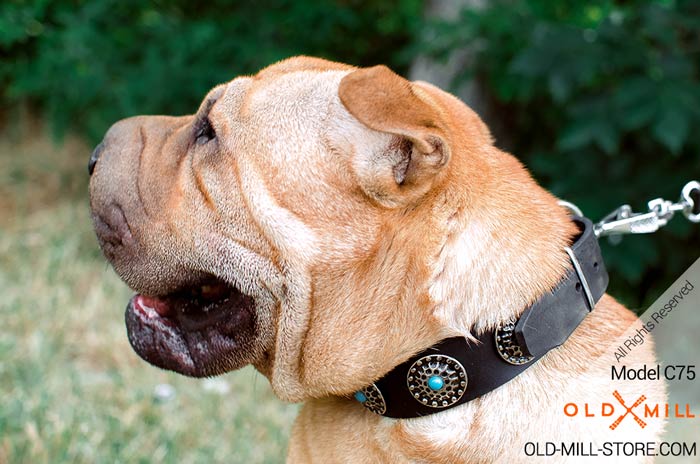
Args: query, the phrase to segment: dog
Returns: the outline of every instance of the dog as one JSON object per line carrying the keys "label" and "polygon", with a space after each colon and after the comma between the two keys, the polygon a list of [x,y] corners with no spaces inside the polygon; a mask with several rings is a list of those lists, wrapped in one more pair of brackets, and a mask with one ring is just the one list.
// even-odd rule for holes
{"label": "dog", "polygon": [[[486,343],[478,337],[519,318],[527,308],[556,290],[573,266],[567,251],[579,231],[568,210],[536,183],[516,158],[496,148],[486,125],[459,99],[425,82],[410,82],[383,66],[360,68],[310,57],[294,57],[270,66],[253,76],[239,77],[210,91],[194,116],[138,116],[114,123],[90,157],[90,204],[95,231],[103,253],[126,284],[137,292],[125,310],[128,336],[135,351],[150,364],[194,377],[218,375],[251,364],[268,379],[280,399],[304,404],[290,434],[288,463],[529,462],[544,443],[657,442],[663,429],[663,419],[649,420],[643,429],[630,418],[611,431],[612,417],[600,403],[616,404],[613,391],[633,413],[632,402],[643,394],[649,404],[666,401],[664,384],[613,383],[609,345],[638,319],[606,293],[591,303],[590,311],[558,348],[551,349],[511,380],[457,406],[397,419],[382,417],[359,403],[380,378],[443,340],[456,337],[470,349]],[[635,349],[634,363],[655,364],[652,342]],[[469,356],[451,367],[453,373],[464,373]],[[653,458],[636,453],[627,460],[645,463]],[[469,392],[473,374],[458,387]],[[577,458],[554,454],[556,462]]]}

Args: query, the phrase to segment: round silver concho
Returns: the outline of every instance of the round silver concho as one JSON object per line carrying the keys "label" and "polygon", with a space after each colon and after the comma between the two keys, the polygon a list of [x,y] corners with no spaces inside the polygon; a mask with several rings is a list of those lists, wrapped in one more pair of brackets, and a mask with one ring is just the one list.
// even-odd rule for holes
{"label": "round silver concho", "polygon": [[515,326],[517,321],[512,320],[498,327],[495,333],[495,344],[498,352],[502,359],[511,364],[516,365],[521,365],[529,363],[533,358],[532,356],[524,354],[522,347],[519,345],[514,333]]}
{"label": "round silver concho", "polygon": [[412,364],[407,375],[407,386],[414,399],[420,403],[433,408],[444,408],[457,402],[463,395],[466,390],[468,379],[464,368],[456,359],[443,355],[429,355],[421,358]]}
{"label": "round silver concho", "polygon": [[386,405],[385,401],[381,392],[374,383],[360,390],[360,392],[364,395],[365,399],[362,403],[363,406],[372,412],[376,414],[383,415],[386,411]]}

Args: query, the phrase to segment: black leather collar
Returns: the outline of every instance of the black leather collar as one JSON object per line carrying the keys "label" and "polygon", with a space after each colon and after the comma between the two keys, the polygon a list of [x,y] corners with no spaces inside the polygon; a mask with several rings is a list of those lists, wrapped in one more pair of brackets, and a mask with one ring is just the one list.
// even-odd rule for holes
{"label": "black leather collar", "polygon": [[466,403],[499,387],[523,372],[549,351],[565,342],[603,295],[607,287],[608,277],[591,221],[586,218],[572,218],[581,231],[572,246],[566,249],[572,263],[572,268],[552,291],[544,295],[522,313],[518,320],[505,323],[496,330],[485,332],[477,336],[477,344],[462,337],[449,338],[417,354],[398,366],[374,383],[355,393],[355,398],[372,412],[391,418],[412,418],[436,413]]}

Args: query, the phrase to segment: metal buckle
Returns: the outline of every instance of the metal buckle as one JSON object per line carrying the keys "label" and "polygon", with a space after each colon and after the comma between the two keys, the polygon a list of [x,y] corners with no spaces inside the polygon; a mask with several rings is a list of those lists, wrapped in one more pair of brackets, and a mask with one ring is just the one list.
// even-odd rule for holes
{"label": "metal buckle", "polygon": [[569,256],[571,261],[580,281],[583,290],[588,302],[589,308],[589,312],[593,310],[595,305],[595,300],[592,294],[586,278],[583,272],[579,262],[574,253],[569,247],[565,247],[565,251]]}

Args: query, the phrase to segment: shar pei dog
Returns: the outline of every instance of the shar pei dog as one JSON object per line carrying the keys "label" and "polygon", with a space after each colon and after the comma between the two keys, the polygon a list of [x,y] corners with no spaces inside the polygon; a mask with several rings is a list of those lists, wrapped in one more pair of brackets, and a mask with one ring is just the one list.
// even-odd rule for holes
{"label": "shar pei dog", "polygon": [[[604,447],[607,442],[656,442],[664,426],[662,419],[647,418],[643,429],[630,413],[642,414],[635,401],[643,395],[647,405],[665,402],[664,384],[616,383],[611,377],[612,342],[636,322],[636,316],[605,293],[607,275],[588,219],[575,217],[533,179],[516,158],[496,148],[486,125],[459,99],[427,83],[407,81],[384,66],[360,68],[309,57],[295,57],[211,89],[193,116],[137,116],[114,123],[90,158],[90,206],[99,246],[120,277],[136,292],[126,308],[127,335],[136,353],[153,365],[192,377],[216,376],[251,364],[266,377],[281,400],[304,403],[290,436],[287,462],[342,463],[385,463],[526,462],[542,453],[545,441],[577,449],[569,456],[553,454],[558,462]],[[655,364],[652,343],[644,343],[627,364]],[[635,463],[652,459],[643,453],[626,457]]]}

